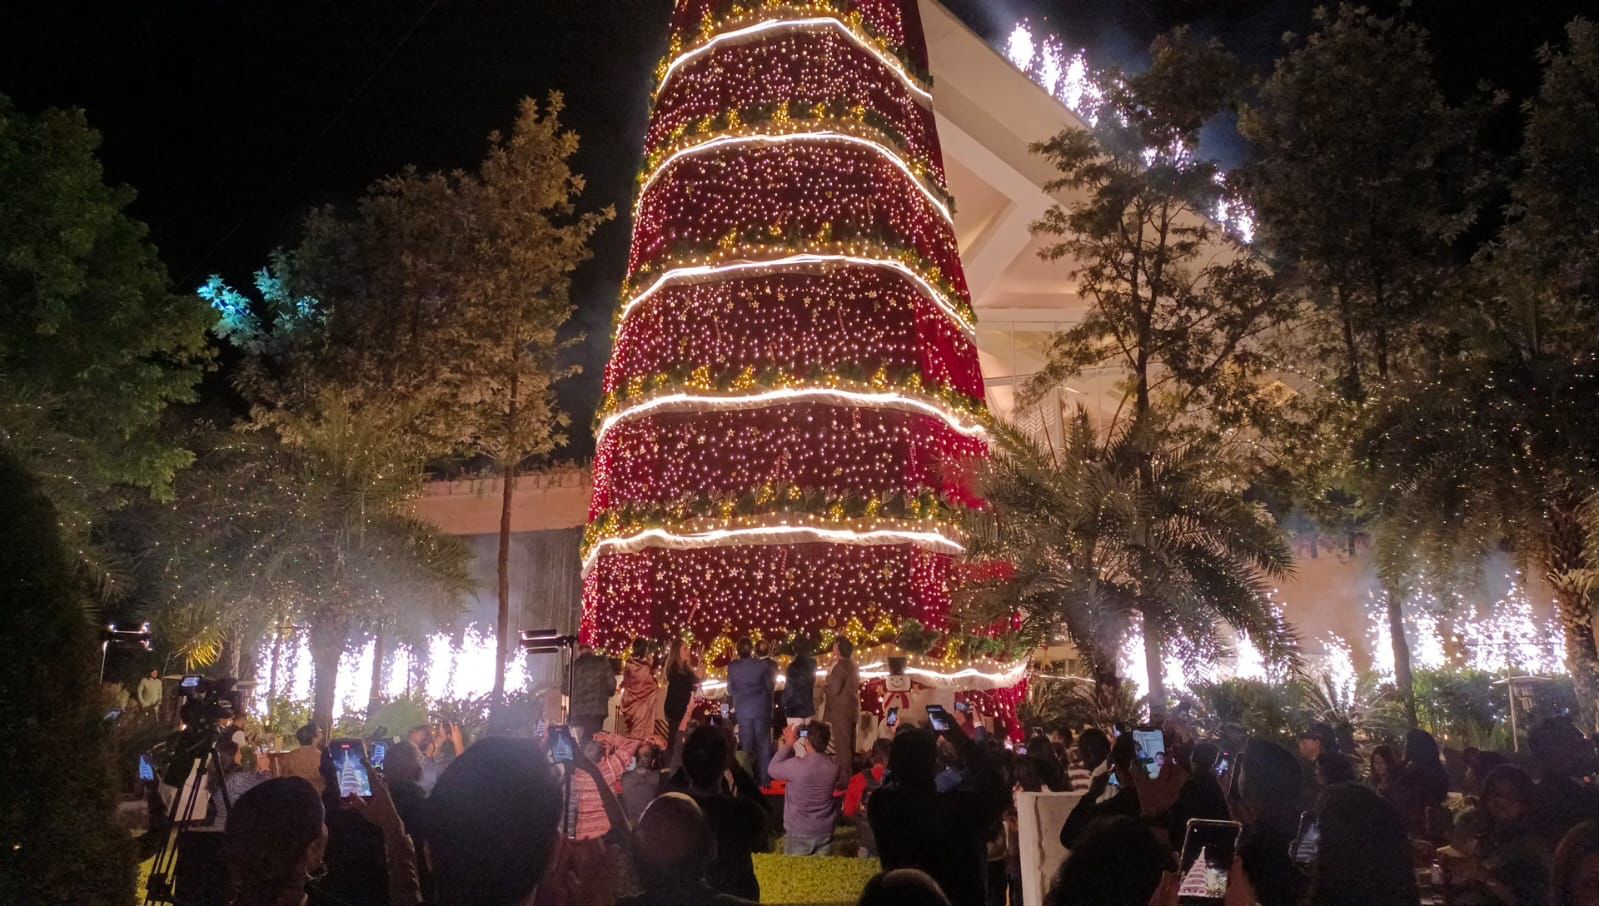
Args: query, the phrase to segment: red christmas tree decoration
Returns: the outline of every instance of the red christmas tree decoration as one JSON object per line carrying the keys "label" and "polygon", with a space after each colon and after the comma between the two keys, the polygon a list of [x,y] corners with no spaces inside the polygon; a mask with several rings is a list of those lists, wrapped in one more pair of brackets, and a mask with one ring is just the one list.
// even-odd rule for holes
{"label": "red christmas tree decoration", "polygon": [[986,454],[986,410],[969,296],[959,256],[931,101],[925,45],[915,0],[678,0],[658,78],[635,211],[632,247],[598,421],[593,495],[584,545],[584,639],[614,651],[633,639],[691,635],[720,649],[736,636],[882,632],[914,619],[936,633],[947,625],[961,509],[976,506],[969,466]]}

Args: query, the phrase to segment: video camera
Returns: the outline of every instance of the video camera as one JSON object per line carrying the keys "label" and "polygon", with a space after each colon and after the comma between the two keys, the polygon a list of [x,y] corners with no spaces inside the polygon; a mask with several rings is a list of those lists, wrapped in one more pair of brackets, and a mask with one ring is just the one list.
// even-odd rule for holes
{"label": "video camera", "polygon": [[215,747],[220,724],[232,718],[240,705],[235,678],[209,678],[195,674],[183,676],[178,689],[182,702],[178,711],[183,728],[171,745],[171,756],[163,779],[169,785],[181,788],[196,759],[205,759]]}
{"label": "video camera", "polygon": [[209,678],[197,674],[184,676],[179,685],[179,693],[183,700],[179,715],[187,726],[213,726],[230,719],[239,708],[239,695],[235,678]]}

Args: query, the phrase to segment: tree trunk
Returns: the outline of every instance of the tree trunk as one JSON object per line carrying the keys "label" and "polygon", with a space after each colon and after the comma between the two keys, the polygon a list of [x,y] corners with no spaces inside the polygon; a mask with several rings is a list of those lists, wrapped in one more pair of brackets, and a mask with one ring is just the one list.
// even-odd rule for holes
{"label": "tree trunk", "polygon": [[310,645],[313,669],[313,718],[331,737],[333,722],[339,661],[343,654],[348,636],[348,627],[345,621],[336,617],[313,620],[310,630]]}
{"label": "tree trunk", "polygon": [[1151,723],[1157,725],[1163,722],[1166,715],[1168,703],[1167,691],[1164,679],[1162,650],[1164,644],[1162,635],[1153,620],[1146,618],[1141,621],[1146,663],[1149,679],[1148,697]]}
{"label": "tree trunk", "polygon": [[1595,713],[1599,698],[1599,651],[1596,647],[1594,616],[1588,597],[1564,582],[1552,581],[1557,613],[1563,632],[1566,649],[1566,666],[1573,680],[1585,733],[1592,732],[1596,725]]}
{"label": "tree trunk", "polygon": [[1394,659],[1395,682],[1404,707],[1407,723],[1412,728],[1419,724],[1415,700],[1413,666],[1404,621],[1403,599],[1401,594],[1392,590],[1384,590],[1385,604]]}
{"label": "tree trunk", "polygon": [[498,602],[496,629],[496,654],[494,683],[491,698],[491,726],[497,726],[499,717],[503,712],[505,677],[508,651],[510,582],[509,566],[511,535],[511,519],[514,487],[515,465],[507,463],[502,470],[502,501],[497,562]]}
{"label": "tree trunk", "polygon": [[[1100,713],[1100,720],[1107,726],[1124,716],[1116,713],[1120,703],[1121,679],[1113,669],[1106,670],[1095,667],[1093,671],[1094,689],[1094,701]],[[1114,657],[1108,663],[1114,663]]]}
{"label": "tree trunk", "polygon": [[1346,357],[1344,381],[1344,393],[1347,400],[1359,402],[1364,398],[1364,390],[1360,370],[1360,352],[1354,326],[1354,316],[1345,290],[1341,287],[1336,290],[1338,301]]}
{"label": "tree trunk", "polygon": [[215,667],[216,676],[234,679],[239,679],[240,659],[241,650],[239,637],[236,632],[229,631],[224,633],[222,645]]}
{"label": "tree trunk", "polygon": [[381,702],[383,690],[383,670],[385,662],[385,645],[386,641],[383,629],[380,625],[376,630],[374,636],[374,644],[367,713],[367,717],[369,721],[373,718],[381,706]]}
{"label": "tree trunk", "polygon": [[279,626],[273,626],[273,644],[270,662],[267,702],[269,713],[274,710],[278,699],[278,681],[283,642],[283,628]]}

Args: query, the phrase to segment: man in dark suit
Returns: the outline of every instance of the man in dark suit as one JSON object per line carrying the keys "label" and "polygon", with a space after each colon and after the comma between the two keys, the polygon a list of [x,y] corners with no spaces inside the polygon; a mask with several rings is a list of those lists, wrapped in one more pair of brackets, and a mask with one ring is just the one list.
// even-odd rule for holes
{"label": "man in dark suit", "polygon": [[771,705],[775,688],[775,671],[769,661],[753,657],[753,642],[748,638],[741,638],[736,645],[738,657],[728,665],[728,687],[739,729],[740,747],[752,760],[756,777],[762,787],[769,785],[768,764],[771,758]]}

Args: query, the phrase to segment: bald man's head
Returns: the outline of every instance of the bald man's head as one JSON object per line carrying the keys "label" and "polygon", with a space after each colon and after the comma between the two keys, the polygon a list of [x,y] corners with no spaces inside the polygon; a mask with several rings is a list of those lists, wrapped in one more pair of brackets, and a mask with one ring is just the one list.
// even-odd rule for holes
{"label": "bald man's head", "polygon": [[633,834],[636,866],[646,888],[697,886],[703,879],[706,867],[714,854],[714,844],[702,811],[693,799],[683,793],[667,793],[651,802],[640,818]]}

